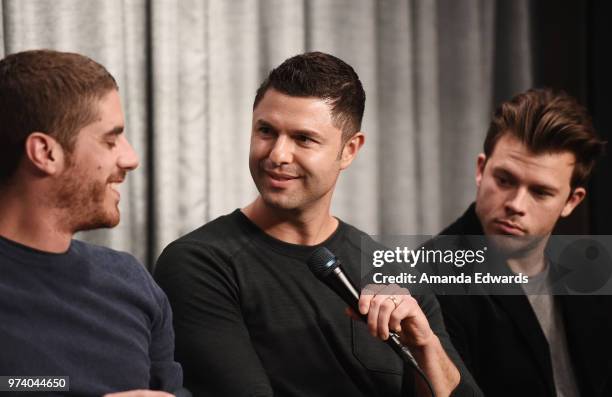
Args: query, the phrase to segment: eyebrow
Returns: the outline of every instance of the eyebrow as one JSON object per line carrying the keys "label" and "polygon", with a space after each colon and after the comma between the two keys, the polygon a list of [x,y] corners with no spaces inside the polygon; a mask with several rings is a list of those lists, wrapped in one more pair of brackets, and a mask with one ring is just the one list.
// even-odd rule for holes
{"label": "eyebrow", "polygon": [[493,174],[500,175],[513,179],[517,179],[515,175],[510,171],[507,169],[503,167],[498,166],[494,168],[493,169]]}
{"label": "eyebrow", "polygon": [[[323,136],[319,133],[317,131],[304,129],[300,129],[298,130],[292,130],[291,133],[294,134],[304,135],[309,137],[318,139],[319,140],[323,140]],[[274,125],[267,121],[263,119],[258,119],[255,124],[258,126],[263,126],[268,127],[276,131],[278,130]]]}
{"label": "eyebrow", "polygon": [[269,127],[273,129],[276,129],[272,124],[262,119],[258,119],[255,123],[257,125],[259,125]]}
{"label": "eyebrow", "polygon": [[[539,183],[529,185],[533,188],[556,194],[560,191],[556,187]],[[511,171],[503,167],[497,167],[493,169],[493,174],[500,174],[511,179],[516,180],[517,178]]]}
{"label": "eyebrow", "polygon": [[124,127],[122,126],[117,126],[112,129],[108,131],[103,134],[105,136],[115,135],[119,135],[123,133],[124,129]]}
{"label": "eyebrow", "polygon": [[323,136],[318,133],[319,132],[308,130],[299,130],[295,131],[296,134],[303,135],[311,138],[315,138],[317,140],[323,140]]}

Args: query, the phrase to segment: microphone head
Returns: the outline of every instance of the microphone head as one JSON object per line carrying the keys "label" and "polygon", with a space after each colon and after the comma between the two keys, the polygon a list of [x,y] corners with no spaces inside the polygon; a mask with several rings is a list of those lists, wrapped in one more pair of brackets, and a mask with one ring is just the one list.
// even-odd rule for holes
{"label": "microphone head", "polygon": [[311,255],[307,262],[309,268],[314,275],[319,279],[323,279],[329,274],[336,268],[340,265],[340,261],[338,259],[330,250],[325,247],[320,247],[315,250]]}

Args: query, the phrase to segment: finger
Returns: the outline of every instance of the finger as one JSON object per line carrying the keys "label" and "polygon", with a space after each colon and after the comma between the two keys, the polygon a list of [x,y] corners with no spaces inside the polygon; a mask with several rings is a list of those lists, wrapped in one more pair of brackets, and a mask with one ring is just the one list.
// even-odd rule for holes
{"label": "finger", "polygon": [[384,340],[388,337],[388,323],[390,314],[395,309],[395,304],[389,298],[392,292],[397,289],[397,285],[387,285],[380,290],[377,295],[373,297],[370,303],[370,308],[368,312],[368,328],[371,334]]}
{"label": "finger", "polygon": [[362,315],[366,315],[368,312],[370,307],[370,303],[373,298],[381,289],[385,288],[385,285],[367,284],[362,290],[358,305],[359,311]]}
{"label": "finger", "polygon": [[378,330],[378,336],[384,340],[388,339],[390,331],[392,330],[396,332],[401,331],[400,323],[395,320],[392,324],[391,320],[394,312],[404,298],[405,297],[410,295],[408,290],[400,287],[396,284],[390,284],[384,289],[380,291],[378,299],[381,299],[381,303],[378,316],[378,322],[377,326]]}
{"label": "finger", "polygon": [[380,308],[378,316],[377,333],[379,338],[383,340],[387,340],[389,336],[389,323],[391,314],[395,309],[395,304],[390,298],[386,298]]}
{"label": "finger", "polygon": [[397,316],[397,320],[400,320],[401,328],[400,337],[403,343],[409,346],[422,346],[426,345],[429,339],[434,335],[427,319],[417,302],[413,297],[410,296],[405,298],[401,305],[394,311],[393,316]]}
{"label": "finger", "polygon": [[[395,309],[397,309],[407,298],[411,298],[410,293],[408,289],[397,286],[397,288],[393,291],[393,295],[395,299]],[[394,310],[391,315],[389,321],[389,330],[397,333],[401,332],[401,316]]]}
{"label": "finger", "polygon": [[389,324],[389,328],[395,332],[398,333],[402,332],[402,322],[407,319],[413,316],[415,311],[418,307],[418,305],[413,297],[408,294],[404,294],[400,295],[395,295],[399,298],[399,303],[396,308],[392,313],[390,317]]}

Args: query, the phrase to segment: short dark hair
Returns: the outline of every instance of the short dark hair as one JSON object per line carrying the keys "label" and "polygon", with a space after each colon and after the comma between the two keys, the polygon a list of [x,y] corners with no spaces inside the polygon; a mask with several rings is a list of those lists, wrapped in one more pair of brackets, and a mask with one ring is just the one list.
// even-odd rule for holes
{"label": "short dark hair", "polygon": [[49,50],[34,50],[10,54],[0,61],[0,184],[6,183],[17,169],[25,149],[24,145],[27,138],[32,132],[43,132],[53,137],[70,153],[74,147],[76,135],[81,128],[95,120],[98,112],[94,102],[113,89],[118,89],[116,81],[103,66],[83,55]]}
{"label": "short dark hair", "polygon": [[568,151],[574,154],[576,161],[570,183],[572,189],[581,186],[585,186],[598,158],[603,155],[606,143],[598,137],[587,110],[573,98],[562,91],[555,91],[548,88],[542,89],[531,89],[516,96],[509,101],[503,103],[498,107],[490,124],[484,144],[484,152],[487,158],[492,154],[496,144],[500,137],[505,134],[511,134],[521,140],[528,149],[535,154]]}
{"label": "short dark hair", "polygon": [[321,52],[308,52],[290,58],[271,71],[258,89],[255,98],[253,108],[257,106],[267,91],[272,88],[286,95],[301,97],[315,97],[329,101],[332,108],[332,119],[335,125],[342,130],[342,141],[346,142],[350,137],[360,130],[365,104],[365,93],[358,76],[352,67],[337,57]]}

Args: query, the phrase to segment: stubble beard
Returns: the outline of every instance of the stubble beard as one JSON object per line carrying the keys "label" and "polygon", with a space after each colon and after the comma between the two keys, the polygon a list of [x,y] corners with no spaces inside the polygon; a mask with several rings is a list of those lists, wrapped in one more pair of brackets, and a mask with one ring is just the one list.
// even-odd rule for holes
{"label": "stubble beard", "polygon": [[479,200],[482,200],[480,189],[477,191],[476,206],[476,214],[485,234],[490,242],[501,255],[506,258],[519,258],[527,255],[539,247],[542,241],[546,236],[533,235],[515,236],[496,233],[491,230],[494,217],[489,214],[483,213],[483,209],[479,206]]}
{"label": "stubble beard", "polygon": [[488,240],[492,242],[495,248],[506,258],[518,258],[525,257],[536,250],[540,249],[543,241],[548,236],[536,236],[532,235],[520,236],[502,235],[496,234],[496,235],[487,235]]}
{"label": "stubble beard", "polygon": [[112,210],[107,209],[108,204],[105,205],[105,201],[108,187],[106,182],[92,181],[87,181],[87,177],[73,168],[72,168],[65,180],[57,190],[55,207],[65,216],[61,221],[65,229],[73,233],[100,228],[111,228],[117,225],[120,219],[119,210],[117,203]]}
{"label": "stubble beard", "polygon": [[[264,182],[257,183],[257,188],[263,201],[268,207],[280,210],[287,211],[297,210],[304,205],[304,198],[295,192],[276,192],[271,188],[264,187]],[[265,179],[265,174],[261,177]]]}

